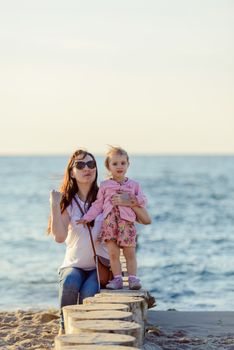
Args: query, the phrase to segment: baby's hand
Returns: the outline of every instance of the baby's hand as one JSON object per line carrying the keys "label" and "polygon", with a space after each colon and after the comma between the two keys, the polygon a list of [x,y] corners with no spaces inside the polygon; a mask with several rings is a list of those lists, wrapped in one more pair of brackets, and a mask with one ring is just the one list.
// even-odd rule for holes
{"label": "baby's hand", "polygon": [[76,220],[76,224],[83,224],[85,226],[88,222],[89,221],[82,219],[78,219],[80,220]]}

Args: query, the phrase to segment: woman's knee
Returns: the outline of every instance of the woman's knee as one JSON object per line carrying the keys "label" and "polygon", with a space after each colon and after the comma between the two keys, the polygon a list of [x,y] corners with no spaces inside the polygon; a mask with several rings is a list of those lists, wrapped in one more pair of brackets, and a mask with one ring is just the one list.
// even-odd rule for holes
{"label": "woman's knee", "polygon": [[81,283],[81,278],[80,273],[73,268],[73,269],[66,271],[65,272],[61,277],[60,284],[64,291],[78,291]]}
{"label": "woman's knee", "polygon": [[79,294],[79,304],[82,304],[84,299],[89,297],[93,297],[96,293],[97,294],[99,290],[97,282],[96,284],[90,285],[89,287],[82,289],[81,290]]}
{"label": "woman's knee", "polygon": [[92,271],[89,276],[82,286],[81,290],[80,288],[79,303],[82,303],[85,298],[93,296],[99,291],[99,287],[97,277],[96,271]]}
{"label": "woman's knee", "polygon": [[74,290],[78,289],[77,282],[75,278],[74,277],[74,276],[69,275],[65,277],[62,281],[63,289],[68,290]]}

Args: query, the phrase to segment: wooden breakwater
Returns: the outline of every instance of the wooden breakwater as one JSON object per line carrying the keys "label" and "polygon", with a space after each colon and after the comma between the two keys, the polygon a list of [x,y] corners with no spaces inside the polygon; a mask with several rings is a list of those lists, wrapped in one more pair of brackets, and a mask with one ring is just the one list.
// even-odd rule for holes
{"label": "wooden breakwater", "polygon": [[65,328],[65,334],[60,336],[55,337],[55,350],[95,349],[97,350],[120,349],[141,349],[143,344],[147,319],[147,311],[148,307],[152,302],[151,297],[147,291],[143,289],[137,290],[129,290],[127,274],[126,261],[121,250],[121,262],[124,284],[124,288],[120,290],[111,290],[103,289],[93,297],[86,298],[82,305],[75,305],[65,306],[63,309]]}

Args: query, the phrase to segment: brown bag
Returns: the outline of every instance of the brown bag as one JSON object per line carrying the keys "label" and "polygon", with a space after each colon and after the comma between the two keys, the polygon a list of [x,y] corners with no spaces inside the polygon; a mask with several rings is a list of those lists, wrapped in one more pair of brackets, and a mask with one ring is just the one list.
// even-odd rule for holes
{"label": "brown bag", "polygon": [[105,288],[108,282],[113,279],[113,274],[111,270],[110,264],[110,260],[105,258],[101,256],[96,255],[95,260],[97,271],[98,278],[100,287]]}
{"label": "brown bag", "polygon": [[[89,224],[87,224],[87,225],[89,232],[92,246],[94,254],[94,258],[97,272],[97,276],[99,285],[99,290],[102,286],[102,288],[105,288],[108,282],[113,279],[113,274],[111,270],[110,261],[110,260],[101,256],[97,255],[95,249],[92,236],[91,228]],[[76,202],[80,210],[82,215],[84,215],[84,212],[76,198],[74,196],[74,199]]]}

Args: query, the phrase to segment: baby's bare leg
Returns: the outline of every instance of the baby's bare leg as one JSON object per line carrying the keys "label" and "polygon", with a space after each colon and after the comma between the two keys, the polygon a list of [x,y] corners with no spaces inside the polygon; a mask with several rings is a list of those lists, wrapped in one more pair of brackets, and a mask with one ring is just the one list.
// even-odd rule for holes
{"label": "baby's bare leg", "polygon": [[121,270],[120,257],[120,249],[117,244],[116,241],[110,240],[109,240],[104,243],[106,243],[110,259],[111,267],[112,271],[114,276],[120,275],[122,274]]}
{"label": "baby's bare leg", "polygon": [[123,253],[125,257],[126,261],[127,268],[128,274],[128,275],[132,275],[136,276],[137,272],[137,263],[135,251],[135,247],[123,247]]}

